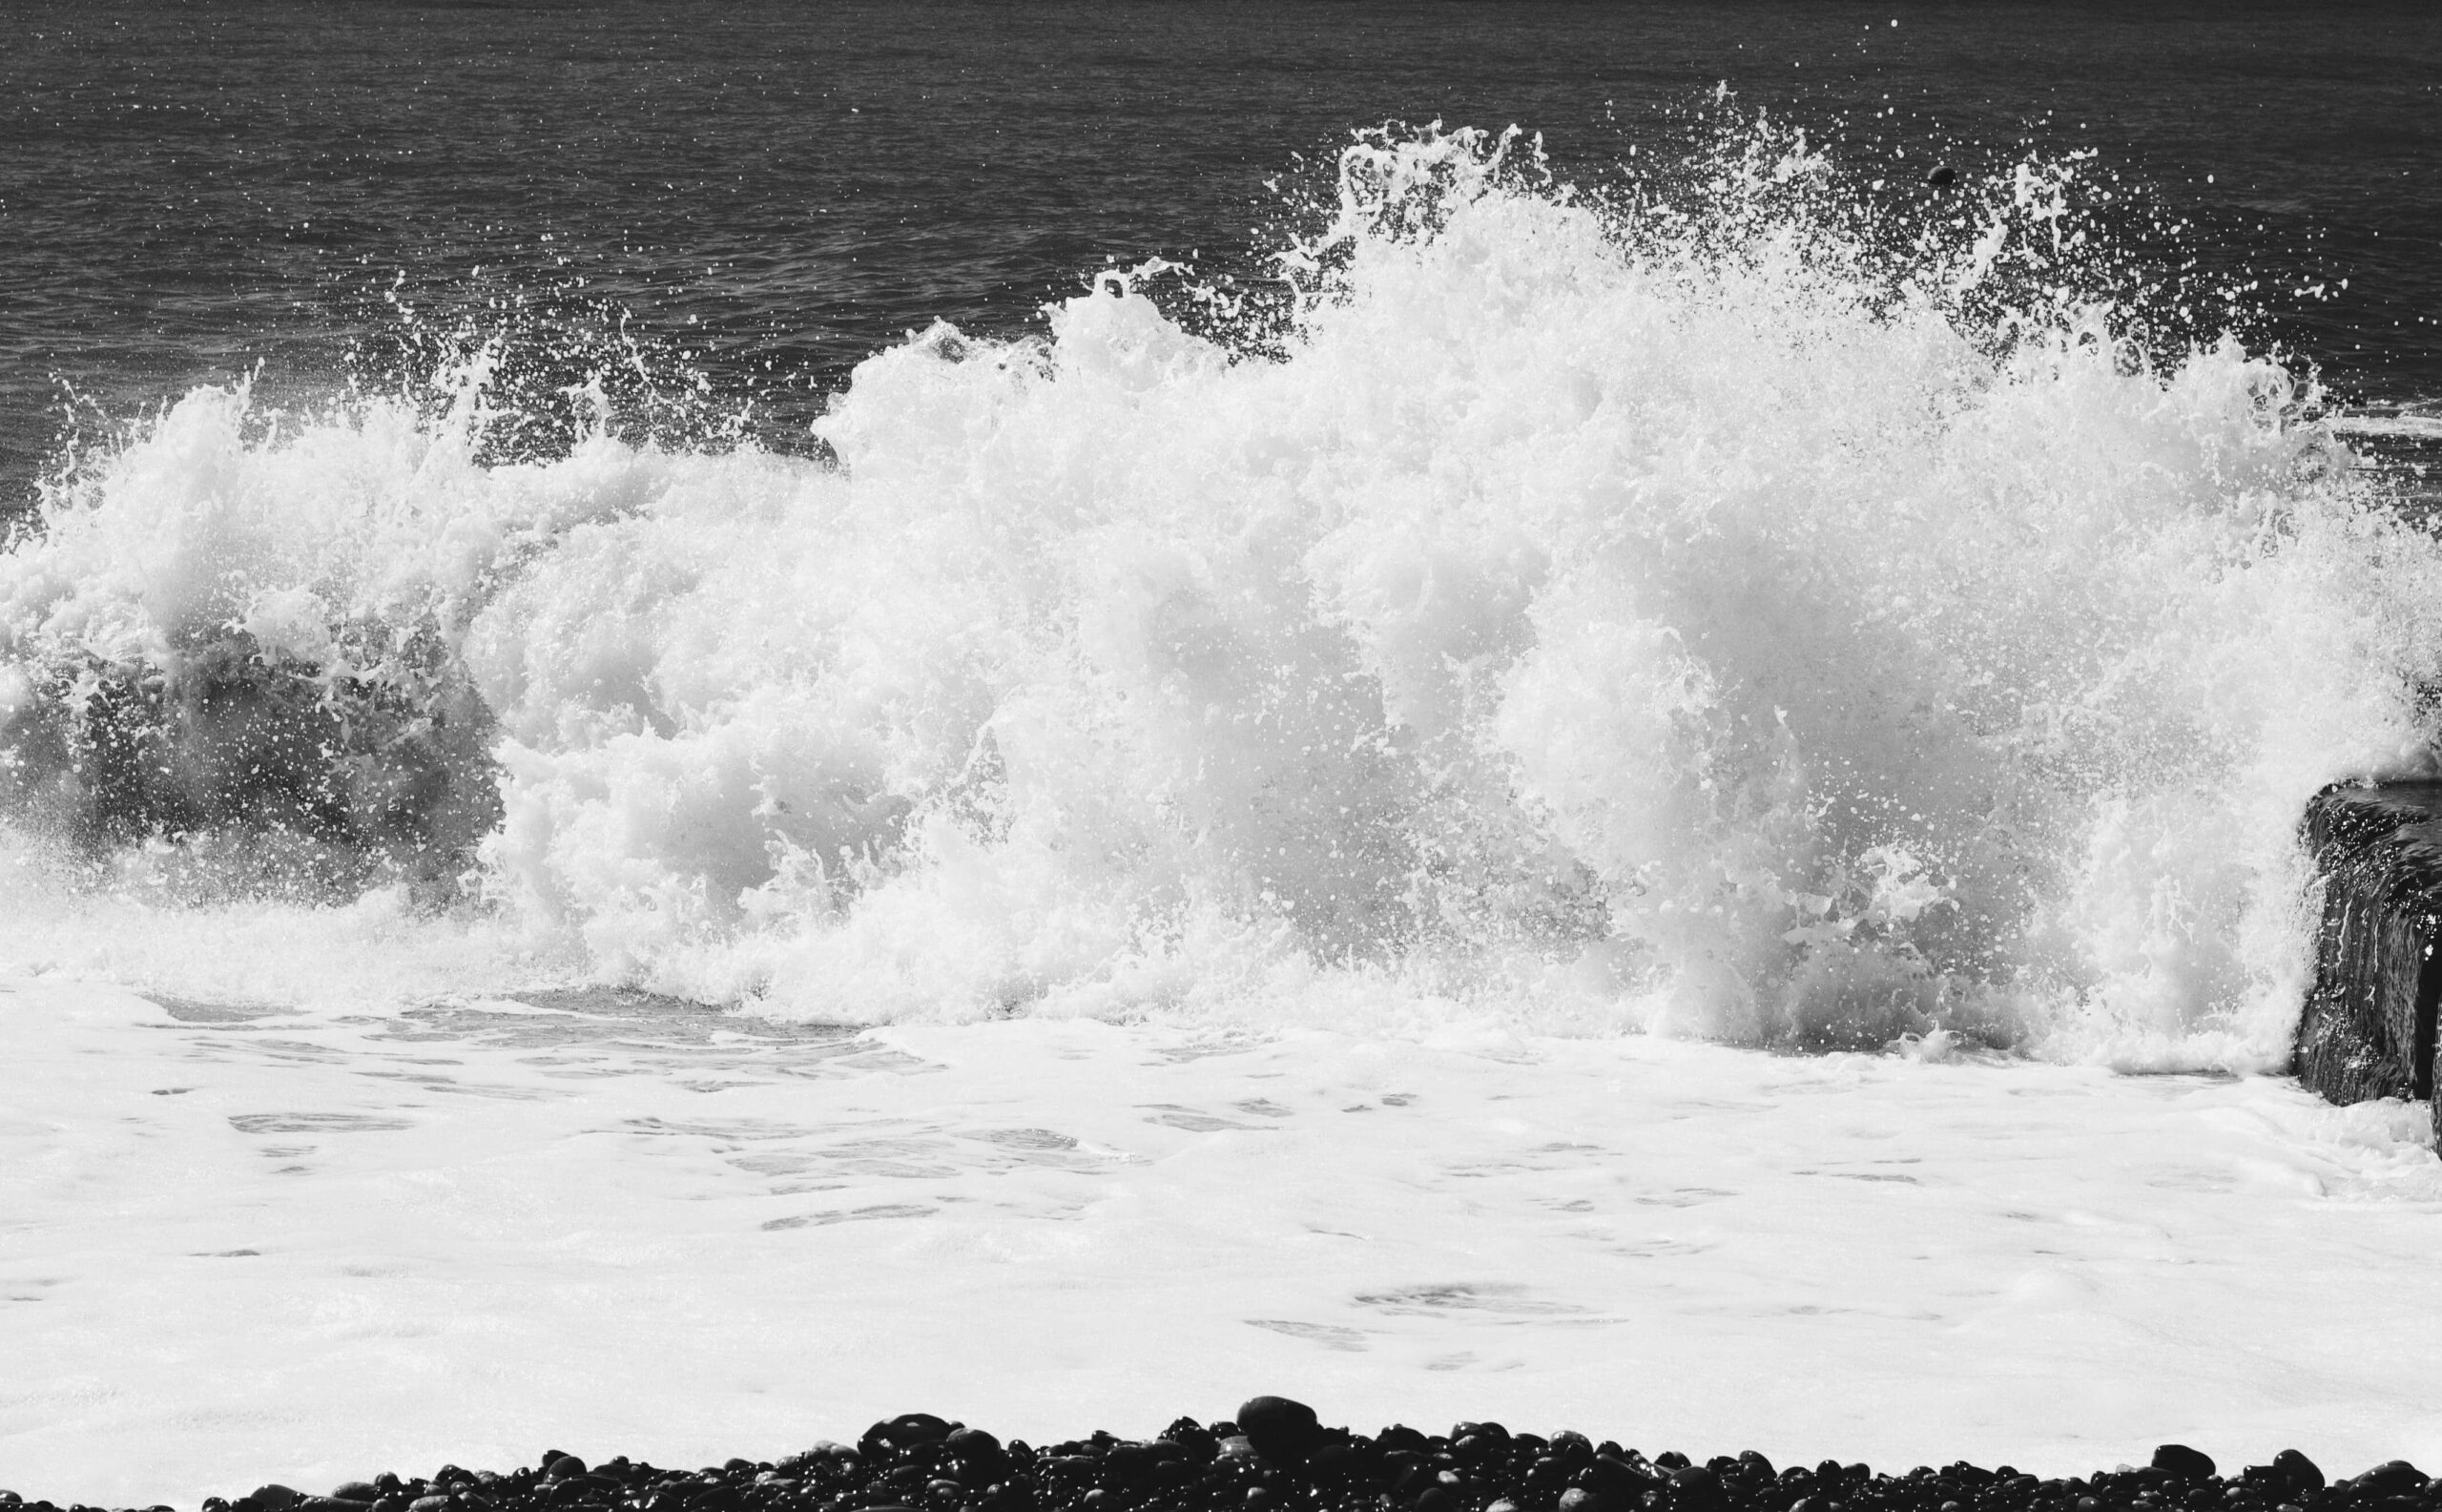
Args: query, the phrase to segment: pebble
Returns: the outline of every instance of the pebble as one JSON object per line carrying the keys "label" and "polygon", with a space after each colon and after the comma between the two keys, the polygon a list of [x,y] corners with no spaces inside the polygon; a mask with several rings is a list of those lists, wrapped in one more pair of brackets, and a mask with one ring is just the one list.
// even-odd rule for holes
{"label": "pebble", "polygon": [[[445,1466],[424,1481],[384,1473],[316,1498],[272,1483],[236,1500],[208,1499],[203,1512],[2442,1512],[2442,1486],[2407,1460],[2391,1460],[2336,1483],[2294,1448],[2227,1478],[2192,1446],[2162,1444],[2145,1468],[2120,1467],[2072,1479],[2042,1480],[2006,1465],[1986,1469],[1963,1461],[1892,1475],[1832,1460],[1780,1468],[1752,1449],[1698,1462],[1675,1451],[1652,1456],[1565,1429],[1546,1439],[1490,1421],[1463,1421],[1440,1436],[1396,1424],[1371,1436],[1322,1424],[1311,1407],[1282,1397],[1255,1397],[1231,1419],[1204,1424],[1183,1417],[1150,1440],[1127,1440],[1107,1433],[1039,1448],[923,1413],[877,1421],[854,1448],[827,1440],[774,1463],[733,1458],[715,1469],[665,1469],[619,1457],[589,1469],[581,1459],[551,1450],[536,1468],[499,1474]],[[61,1512],[55,1504],[0,1492],[5,1512]]]}
{"label": "pebble", "polygon": [[2325,1474],[2315,1462],[2295,1448],[2286,1449],[2274,1457],[2270,1468],[2280,1473],[2293,1492],[2304,1494],[2322,1491],[2328,1485]]}
{"label": "pebble", "polygon": [[2216,1479],[2216,1463],[2210,1457],[2183,1444],[2168,1443],[2159,1446],[2155,1451],[2151,1462],[2153,1468],[2166,1472],[2178,1480],[2200,1482]]}
{"label": "pebble", "polygon": [[1313,1407],[1285,1398],[1263,1396],[1252,1398],[1241,1406],[1234,1420],[1258,1456],[1277,1465],[1293,1465],[1303,1463],[1321,1437],[1320,1425]]}

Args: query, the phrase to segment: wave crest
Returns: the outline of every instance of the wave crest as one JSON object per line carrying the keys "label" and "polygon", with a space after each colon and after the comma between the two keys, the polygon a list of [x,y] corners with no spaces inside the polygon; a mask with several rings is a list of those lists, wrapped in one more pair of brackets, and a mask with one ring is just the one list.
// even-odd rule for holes
{"label": "wave crest", "polygon": [[[1002,344],[940,328],[868,359],[817,428],[836,463],[627,445],[595,426],[556,458],[488,462],[481,409],[365,398],[303,420],[255,414],[247,390],[199,390],[49,491],[41,529],[0,561],[9,805],[95,852],[190,852],[241,828],[370,858],[328,885],[412,875],[445,906],[498,910],[590,974],[812,1018],[1159,1012],[1270,1022],[1492,1011],[1541,1028],[1649,1027],[1823,1047],[1935,1033],[2142,1064],[2270,1066],[2286,1055],[2304,946],[2295,815],[2321,784],[2428,761],[2442,552],[2354,481],[2307,384],[2227,339],[2163,355],[2171,317],[2111,265],[2072,161],[2027,164],[1897,217],[1789,133],[1754,127],[1660,183],[1593,194],[1550,182],[1529,142],[1469,132],[1368,133],[1343,155],[1335,201],[1286,253],[1276,305],[1156,265],[1110,275],[1051,311],[1045,339]],[[285,810],[243,787],[208,804],[96,776],[102,730],[177,752],[237,741],[266,780],[319,794],[389,782],[415,802]],[[258,737],[177,713],[197,685],[300,711]]]}

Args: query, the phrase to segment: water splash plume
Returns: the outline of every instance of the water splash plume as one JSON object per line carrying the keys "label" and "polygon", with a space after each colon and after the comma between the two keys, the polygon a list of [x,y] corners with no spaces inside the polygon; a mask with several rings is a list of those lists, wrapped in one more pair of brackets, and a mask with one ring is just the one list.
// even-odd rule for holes
{"label": "water splash plume", "polygon": [[1267,300],[1160,265],[1102,276],[1028,341],[992,342],[939,326],[867,360],[817,428],[834,461],[624,442],[598,420],[548,456],[488,452],[482,372],[445,407],[367,396],[307,417],[258,414],[246,387],[197,390],[50,487],[40,526],[0,561],[0,781],[10,812],[122,886],[346,893],[397,885],[437,909],[489,912],[574,972],[808,1018],[1157,1013],[1256,1024],[1495,1018],[1542,1030],[1652,1029],[1822,1048],[1924,1036],[2141,1065],[2273,1066],[2287,1055],[2306,941],[2295,816],[2321,784],[2428,763],[2442,552],[2351,472],[2308,381],[2198,325],[2116,255],[2080,160],[2022,161],[1937,201],[1878,201],[1791,131],[1754,125],[1663,178],[1584,192],[1552,180],[1529,140],[1459,130],[1362,134]]}

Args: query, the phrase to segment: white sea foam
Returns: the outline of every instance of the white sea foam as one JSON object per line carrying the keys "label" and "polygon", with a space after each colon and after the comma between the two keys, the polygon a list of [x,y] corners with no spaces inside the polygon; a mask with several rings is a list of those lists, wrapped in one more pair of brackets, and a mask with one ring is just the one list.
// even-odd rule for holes
{"label": "white sea foam", "polygon": [[596,994],[365,1011],[250,1011],[0,974],[0,1475],[24,1496],[124,1507],[239,1494],[268,1480],[315,1491],[379,1471],[529,1465],[547,1446],[684,1466],[778,1457],[906,1410],[931,1410],[1042,1444],[1103,1429],[1132,1438],[1281,1391],[1359,1429],[1486,1419],[1706,1456],[1754,1447],[1777,1460],[2013,1464],[2041,1475],[2085,1474],[2186,1441],[2234,1470],[2295,1444],[2334,1475],[2442,1455],[2429,1384],[2442,1319],[2431,1238],[2442,1188],[2421,1108],[2388,1101],[2336,1109],[2282,1078],[2132,1077],[1995,1057],[1775,1056],[1649,1036],[1553,1040],[1477,1026],[1404,1039],[1305,1029],[1260,1035],[1041,1019],[821,1034]]}
{"label": "white sea foam", "polygon": [[[2057,271],[2085,239],[2058,164],[1962,194],[1957,226],[1892,264],[1803,145],[1763,131],[1714,162],[1699,202],[1579,197],[1539,182],[1521,144],[1466,133],[1369,137],[1348,153],[1335,214],[1284,260],[1300,300],[1264,359],[1190,331],[1172,272],[1114,274],[1051,311],[1045,338],[1000,344],[938,327],[866,361],[819,429],[837,463],[630,445],[597,428],[555,459],[487,466],[481,368],[446,408],[362,396],[310,416],[263,414],[245,388],[197,390],[52,488],[40,531],[0,560],[0,643],[20,827],[111,849],[105,896],[32,902],[45,958],[103,960],[141,984],[215,971],[276,999],[370,975],[407,994],[463,986],[469,940],[482,970],[632,984],[786,1017],[864,1022],[1068,1014],[1354,1028],[1487,1016],[1529,1031],[1653,1030],[1830,1046],[1935,1033],[2127,1066],[2268,1067],[2287,1058],[2306,943],[2299,805],[2324,783],[2427,766],[2442,549],[2382,509],[2289,373],[2225,342],[2164,363]],[[176,681],[206,652],[409,711],[392,744],[314,737],[300,759],[345,766],[300,805],[456,784],[452,824],[383,843],[397,877],[440,855],[473,863],[447,901],[389,905],[380,949],[274,900],[167,912],[129,943],[130,898],[213,899],[233,874],[193,862],[212,834],[75,828],[96,779],[71,758],[118,688],[158,688],[192,741],[245,741]],[[292,920],[290,957],[190,963],[226,918]],[[386,754],[446,728],[484,730],[492,764],[429,761],[383,788]]]}

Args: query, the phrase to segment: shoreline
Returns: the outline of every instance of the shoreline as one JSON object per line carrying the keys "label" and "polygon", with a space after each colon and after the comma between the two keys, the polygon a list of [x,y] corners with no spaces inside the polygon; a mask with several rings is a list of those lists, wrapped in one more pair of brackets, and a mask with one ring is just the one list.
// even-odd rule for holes
{"label": "shoreline", "polygon": [[[1753,1449],[1699,1462],[1673,1451],[1654,1455],[1563,1429],[1547,1438],[1488,1421],[1462,1421],[1439,1436],[1397,1424],[1370,1435],[1322,1425],[1311,1407],[1285,1398],[1256,1397],[1220,1422],[1181,1417],[1150,1440],[1124,1440],[1105,1432],[1042,1448],[924,1413],[877,1421],[854,1446],[829,1441],[773,1462],[737,1459],[694,1472],[618,1458],[596,1466],[551,1449],[534,1465],[504,1474],[448,1465],[416,1480],[387,1472],[315,1496],[274,1483],[235,1499],[206,1498],[199,1512],[1203,1512],[1226,1508],[1413,1509],[1417,1512],[2096,1512],[2225,1507],[2232,1512],[2315,1512],[2379,1505],[2398,1509],[2442,1502],[2442,1485],[2400,1460],[2336,1482],[2295,1448],[2225,1475],[2211,1458],[2184,1444],[2161,1444],[2146,1464],[2051,1480],[1963,1460],[1890,1475],[1861,1463],[1778,1466]],[[11,1512],[91,1512],[80,1503],[61,1505],[0,1491]]]}

